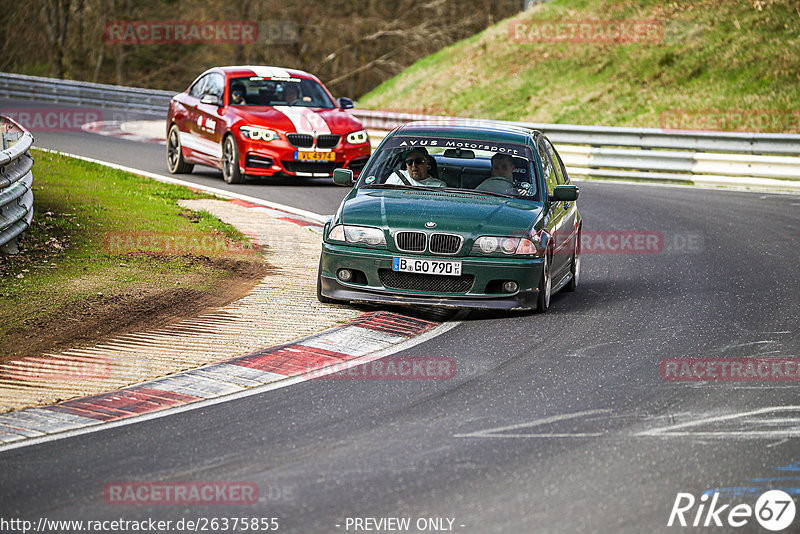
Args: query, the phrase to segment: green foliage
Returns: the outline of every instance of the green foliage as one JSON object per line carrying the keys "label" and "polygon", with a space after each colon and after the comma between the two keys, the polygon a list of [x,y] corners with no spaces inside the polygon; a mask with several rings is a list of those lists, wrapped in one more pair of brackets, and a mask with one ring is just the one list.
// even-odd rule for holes
{"label": "green foliage", "polygon": [[[664,112],[676,111],[702,113],[723,110],[749,110],[785,114],[784,131],[797,131],[800,100],[800,9],[793,0],[736,0],[688,2],[555,0],[503,21],[477,35],[428,56],[364,96],[360,102],[363,107],[480,118],[597,125],[662,127]],[[594,23],[607,20],[650,21],[662,32],[637,43],[586,39],[581,42],[521,42],[515,38],[516,24],[523,29],[546,23]],[[527,31],[521,34],[526,37],[545,34]],[[596,34],[608,37],[608,30]]]}

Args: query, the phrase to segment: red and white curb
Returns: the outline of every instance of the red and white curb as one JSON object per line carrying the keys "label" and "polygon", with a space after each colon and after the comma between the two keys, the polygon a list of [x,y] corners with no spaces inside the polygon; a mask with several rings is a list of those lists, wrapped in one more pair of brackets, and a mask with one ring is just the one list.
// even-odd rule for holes
{"label": "red and white curb", "polygon": [[[80,128],[85,132],[107,136],[139,142],[155,143],[165,145],[167,139],[161,134],[154,135],[150,132],[143,131],[138,133],[126,130],[126,126],[130,121],[96,121],[83,124]],[[158,121],[163,130],[164,121]]]}
{"label": "red and white curb", "polygon": [[[363,314],[346,325],[335,327],[291,343],[264,349],[242,356],[156,379],[110,392],[64,401],[51,406],[26,409],[0,414],[0,452],[7,450],[92,432],[220,403],[291,385],[360,365],[406,349],[439,335],[461,324],[458,320],[443,323],[406,316],[398,313],[379,311]],[[224,197],[241,206],[269,213],[276,217],[319,232],[327,217],[307,211],[169,177],[71,154],[45,149],[40,149],[122,170],[164,182],[176,184]]]}
{"label": "red and white curb", "polygon": [[363,314],[346,325],[335,327],[292,343],[264,349],[239,357],[159,378],[111,392],[74,399],[46,407],[25,409],[0,415],[0,451],[16,448],[168,415],[181,411],[199,408],[317,378],[371,361],[413,346],[453,328],[458,322],[441,323],[407,316],[392,312],[378,311]]}

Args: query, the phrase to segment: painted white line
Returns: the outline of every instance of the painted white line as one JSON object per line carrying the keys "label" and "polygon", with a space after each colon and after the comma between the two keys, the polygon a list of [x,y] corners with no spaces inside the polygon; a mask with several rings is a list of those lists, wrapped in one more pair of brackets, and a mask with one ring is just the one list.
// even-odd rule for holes
{"label": "painted white line", "polygon": [[[72,437],[174,415],[272,391],[300,383],[351,367],[361,365],[411,348],[445,333],[461,324],[466,312],[459,312],[454,320],[440,325],[416,337],[388,348],[344,362],[335,364],[327,368],[321,368],[305,375],[295,376],[254,388],[214,398],[199,401],[158,411],[110,422],[99,421],[89,426],[62,432],[9,443],[0,444],[0,453],[11,450]],[[219,364],[210,364],[214,366]]]}
{"label": "painted white line", "polygon": [[537,419],[533,421],[462,434],[455,434],[454,437],[506,438],[539,438],[562,437],[598,437],[603,435],[603,433],[543,433],[499,434],[502,432],[532,428],[539,426],[582,417],[605,414],[609,413],[613,410],[607,409],[596,409],[567,414],[561,414]]}
{"label": "painted white line", "polygon": [[289,206],[208,186],[201,185],[167,176],[86,157],[65,152],[45,148],[33,147],[37,150],[65,156],[105,166],[111,168],[150,178],[160,182],[184,186],[209,193],[224,198],[240,200],[307,218],[323,225],[330,217]]}
{"label": "painted white line", "polygon": [[[800,410],[800,406],[776,406],[750,411],[709,417],[656,429],[652,429],[640,432],[634,435],[639,436],[670,437],[675,436],[694,436],[701,437],[724,436],[745,438],[750,437],[767,437],[780,438],[800,435],[800,428],[769,431],[754,431],[742,430],[720,431],[679,431],[682,429],[746,418],[753,416],[777,412],[796,411]],[[757,421],[763,423],[769,423],[772,419],[766,418]]]}

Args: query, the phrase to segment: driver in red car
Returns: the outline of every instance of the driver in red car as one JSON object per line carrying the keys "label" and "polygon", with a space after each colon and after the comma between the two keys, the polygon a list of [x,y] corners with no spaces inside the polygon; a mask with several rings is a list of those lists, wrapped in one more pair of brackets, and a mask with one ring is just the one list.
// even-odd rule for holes
{"label": "driver in red car", "polygon": [[245,94],[245,87],[241,84],[236,83],[231,88],[231,105],[246,105]]}

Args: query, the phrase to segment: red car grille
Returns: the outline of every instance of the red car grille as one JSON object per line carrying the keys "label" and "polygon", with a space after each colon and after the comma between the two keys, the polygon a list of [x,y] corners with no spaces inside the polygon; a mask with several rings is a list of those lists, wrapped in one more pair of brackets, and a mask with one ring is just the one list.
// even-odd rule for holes
{"label": "red car grille", "polygon": [[282,162],[285,169],[290,172],[321,173],[332,174],[334,169],[341,167],[343,163],[337,162],[316,162],[294,161],[288,161],[284,160]]}
{"label": "red car grille", "polygon": [[287,133],[287,139],[292,146],[300,148],[308,148],[313,147],[313,136],[309,134]]}
{"label": "red car grille", "polygon": [[318,148],[322,148],[325,149],[329,148],[333,148],[338,145],[341,136],[334,134],[323,134],[317,136],[316,144]]}

